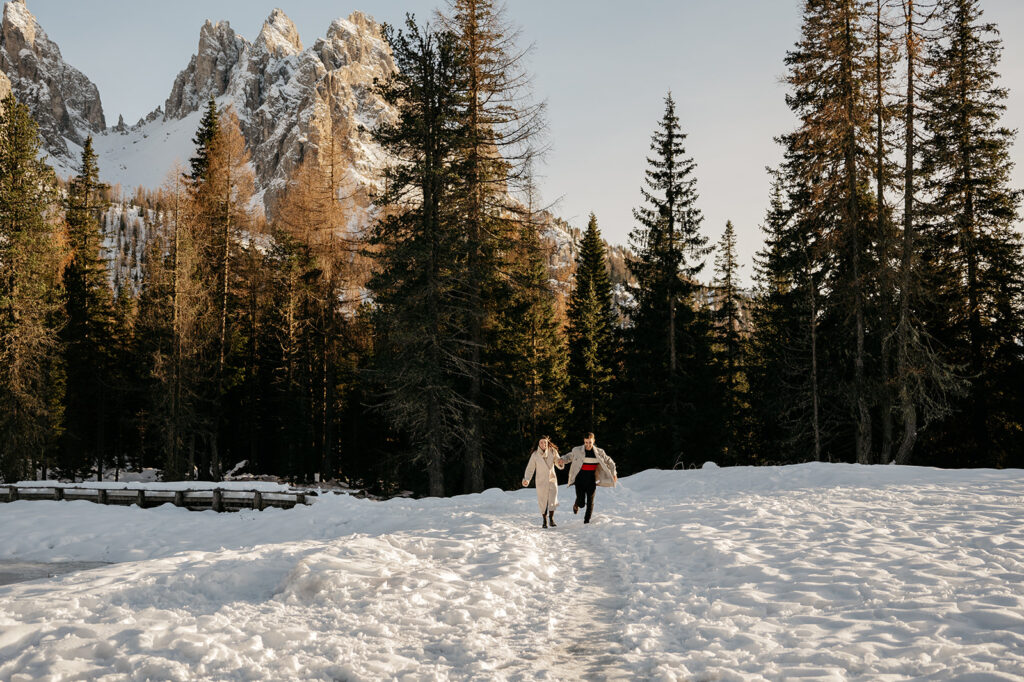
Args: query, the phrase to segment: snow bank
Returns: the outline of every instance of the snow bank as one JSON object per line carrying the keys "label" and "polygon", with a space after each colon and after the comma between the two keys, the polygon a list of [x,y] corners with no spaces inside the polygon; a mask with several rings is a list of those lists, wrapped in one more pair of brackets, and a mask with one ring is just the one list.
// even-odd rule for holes
{"label": "snow bank", "polygon": [[118,564],[58,578],[0,587],[0,679],[181,679],[637,679],[951,679],[976,673],[993,680],[1024,676],[1023,471],[964,471],[812,464],[777,468],[709,468],[695,471],[647,472],[623,479],[618,490],[598,490],[595,523],[583,527],[580,516],[557,512],[558,529],[540,530],[533,491],[497,491],[448,499],[369,501],[341,495],[325,496],[309,507],[228,514],[98,506],[87,502],[18,502],[0,505],[0,559],[47,561],[114,561]]}

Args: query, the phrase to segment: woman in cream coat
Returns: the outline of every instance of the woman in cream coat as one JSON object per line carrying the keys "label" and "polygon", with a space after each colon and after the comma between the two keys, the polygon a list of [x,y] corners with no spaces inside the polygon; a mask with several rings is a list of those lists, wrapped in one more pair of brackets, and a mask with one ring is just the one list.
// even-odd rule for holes
{"label": "woman in cream coat", "polygon": [[532,453],[524,475],[522,483],[524,487],[528,486],[532,477],[536,474],[536,484],[538,503],[542,516],[543,523],[542,527],[556,526],[553,516],[554,511],[557,507],[558,483],[554,468],[563,469],[564,465],[554,444],[545,436],[540,439],[537,449]]}

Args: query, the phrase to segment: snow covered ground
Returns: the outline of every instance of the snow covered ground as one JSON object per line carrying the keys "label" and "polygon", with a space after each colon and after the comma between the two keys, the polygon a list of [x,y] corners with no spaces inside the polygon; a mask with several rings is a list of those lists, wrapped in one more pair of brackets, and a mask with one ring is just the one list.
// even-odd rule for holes
{"label": "snow covered ground", "polygon": [[564,488],[557,529],[541,530],[533,490],[486,493],[447,499],[373,501],[327,495],[308,508],[224,514],[98,506],[87,502],[19,502],[0,505],[0,560],[118,562],[75,574],[0,587],[0,680],[377,679],[648,679],[663,680],[852,679],[999,680],[1024,678],[1024,471],[947,471],[913,468],[810,464],[779,468],[649,472],[623,479],[619,490],[598,490],[595,522],[587,527],[566,508],[571,501]]}

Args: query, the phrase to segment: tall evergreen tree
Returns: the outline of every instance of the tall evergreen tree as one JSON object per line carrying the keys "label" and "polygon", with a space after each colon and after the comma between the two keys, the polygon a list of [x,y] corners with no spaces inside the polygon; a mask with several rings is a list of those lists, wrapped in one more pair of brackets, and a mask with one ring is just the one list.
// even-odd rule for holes
{"label": "tall evergreen tree", "polygon": [[488,353],[484,356],[493,378],[491,390],[487,392],[484,406],[488,417],[485,429],[489,436],[486,485],[514,485],[521,473],[519,469],[522,455],[532,450],[540,434],[547,434],[558,442],[564,437],[569,407],[565,394],[567,379],[567,348],[560,318],[556,311],[556,292],[551,288],[548,264],[551,254],[539,237],[551,215],[536,209],[536,188],[531,180],[525,187],[524,205],[518,208],[518,235],[505,249],[504,290],[496,292],[504,303],[498,307]]}
{"label": "tall evergreen tree", "polygon": [[[671,466],[686,459],[692,460],[710,455],[712,437],[705,424],[699,427],[698,410],[711,401],[710,354],[707,319],[696,311],[697,277],[703,269],[708,240],[701,233],[702,214],[697,207],[696,166],[683,147],[686,136],[681,130],[671,94],[666,97],[664,114],[653,136],[643,195],[645,204],[633,212],[638,225],[630,235],[635,256],[628,264],[637,282],[634,292],[635,304],[630,313],[631,326],[627,331],[627,346],[632,376],[629,380],[632,394],[629,404],[637,420],[632,430],[640,440],[635,446],[650,454],[649,465]],[[684,442],[690,445],[684,452]]]}
{"label": "tall evergreen tree", "polygon": [[445,455],[465,446],[466,433],[464,419],[469,408],[462,387],[469,375],[465,350],[468,340],[463,323],[470,317],[466,306],[473,303],[464,299],[467,243],[460,224],[465,151],[469,135],[465,122],[468,73],[465,53],[454,34],[419,27],[409,17],[406,32],[385,28],[385,35],[392,48],[398,71],[379,91],[385,100],[397,107],[397,121],[378,127],[373,136],[396,162],[385,170],[385,189],[376,201],[385,211],[372,228],[371,243],[378,270],[368,283],[376,304],[377,372],[384,387],[383,406],[393,425],[409,434],[413,458],[426,467],[430,496],[445,495]]}
{"label": "tall evergreen tree", "polygon": [[[503,4],[497,0],[447,0],[447,11],[439,16],[442,26],[456,36],[466,60],[465,124],[468,134],[465,147],[463,208],[467,258],[464,296],[469,300],[467,326],[469,337],[467,362],[468,380],[463,485],[466,492],[480,492],[484,486],[484,449],[492,446],[482,429],[485,394],[485,375],[493,373],[486,360],[490,345],[515,343],[498,338],[499,318],[508,317],[503,305],[510,300],[504,293],[509,282],[515,282],[504,266],[511,259],[505,245],[516,242],[520,232],[518,224],[530,220],[510,198],[510,190],[521,189],[531,180],[529,166],[536,153],[536,138],[543,126],[543,106],[529,101],[530,78],[523,68],[524,53],[516,48],[516,32],[508,22]],[[494,386],[499,396],[507,387]]]}
{"label": "tall evergreen tree", "polygon": [[893,449],[895,366],[893,349],[897,314],[895,296],[899,277],[897,266],[899,247],[894,216],[888,197],[898,192],[898,168],[893,157],[897,142],[895,130],[899,112],[895,89],[895,71],[900,55],[895,35],[892,0],[872,0],[867,37],[870,43],[869,69],[871,73],[870,91],[872,111],[872,131],[874,142],[873,160],[875,218],[871,238],[877,242],[878,265],[873,285],[877,290],[876,316],[881,333],[878,361],[879,389],[877,417],[881,434],[878,453],[878,461],[890,461]]}
{"label": "tall evergreen tree", "polygon": [[38,127],[26,107],[9,94],[0,104],[0,475],[9,482],[33,475],[36,465],[45,471],[54,454],[54,446],[61,429],[64,380],[58,334],[63,321],[60,281],[61,262],[64,255],[64,236],[55,219],[56,181],[52,170],[42,161]]}
{"label": "tall evergreen tree", "polygon": [[[273,224],[277,252],[275,262],[280,267],[276,275],[282,283],[284,316],[269,314],[276,322],[286,369],[275,382],[285,393],[295,395],[282,413],[280,436],[291,461],[302,461],[309,474],[336,470],[336,429],[339,380],[349,347],[350,313],[354,310],[360,257],[354,250],[354,240],[345,232],[349,216],[339,198],[343,174],[332,130],[328,140],[321,140],[316,156],[307,160],[294,175],[275,212]],[[308,413],[299,418],[283,417],[299,409]]]}
{"label": "tall evergreen tree", "polygon": [[721,384],[723,448],[726,461],[736,462],[744,456],[746,441],[745,408],[746,379],[744,367],[740,292],[737,279],[740,266],[737,261],[735,227],[728,221],[716,251],[713,287],[713,334]]}
{"label": "tall evergreen tree", "polygon": [[800,120],[797,130],[780,138],[786,156],[781,170],[791,193],[788,201],[797,221],[812,228],[810,251],[824,296],[821,306],[833,353],[828,362],[841,367],[844,389],[853,418],[853,457],[860,463],[874,462],[872,415],[880,372],[872,371],[872,351],[879,343],[877,336],[869,339],[869,307],[878,270],[877,235],[873,235],[875,209],[868,188],[873,171],[871,160],[877,158],[877,139],[872,137],[872,82],[876,77],[871,68],[869,5],[863,0],[805,0],[801,39],[786,56],[787,80],[792,89],[786,102]]}
{"label": "tall evergreen tree", "polygon": [[897,272],[898,308],[895,325],[896,353],[895,379],[903,430],[893,461],[900,464],[909,464],[921,429],[930,422],[943,416],[948,410],[948,397],[961,392],[962,384],[955,375],[954,369],[940,354],[933,339],[925,328],[921,313],[921,302],[925,298],[926,286],[919,234],[923,220],[920,193],[921,188],[918,120],[919,116],[918,91],[930,74],[922,53],[935,5],[922,6],[914,0],[903,0],[903,51],[906,68],[906,93],[903,101],[904,147],[902,233],[900,243]]}
{"label": "tall evergreen tree", "polygon": [[755,276],[756,293],[751,312],[753,332],[750,341],[748,376],[752,406],[751,417],[752,441],[758,444],[758,462],[793,462],[823,459],[830,429],[825,422],[825,373],[819,348],[820,302],[820,283],[811,254],[812,233],[807,224],[800,221],[786,201],[786,197],[797,193],[792,189],[784,189],[779,173],[773,173],[771,201],[764,225],[765,245],[757,254]]}
{"label": "tall evergreen tree", "polygon": [[199,182],[207,175],[209,168],[211,147],[219,132],[220,122],[220,114],[215,99],[211,96],[208,101],[193,143],[196,149],[196,155],[190,159],[191,172],[189,176],[192,181]]}
{"label": "tall evergreen tree", "polygon": [[90,464],[95,465],[97,480],[102,480],[102,469],[110,454],[109,430],[113,419],[112,400],[115,389],[111,384],[112,368],[113,293],[109,277],[108,261],[103,248],[103,213],[108,204],[105,195],[107,186],[99,181],[97,160],[91,137],[86,140],[78,173],[70,182],[66,208],[66,217],[71,253],[64,275],[67,322],[62,334],[67,372],[65,447],[64,463],[70,470],[78,470]]}
{"label": "tall evergreen tree", "polygon": [[566,349],[564,337],[554,309],[555,296],[550,287],[546,255],[538,237],[538,225],[524,220],[509,269],[512,276],[506,304],[501,307],[494,329],[495,341],[487,363],[495,374],[495,382],[501,389],[495,392],[495,399],[485,404],[489,415],[487,432],[500,436],[492,447],[501,455],[488,463],[488,469],[501,470],[504,476],[486,478],[487,485],[513,485],[521,473],[521,456],[533,446],[542,433],[557,439],[565,437],[564,415],[569,406],[566,400]]}
{"label": "tall evergreen tree", "polygon": [[162,466],[165,480],[178,480],[192,476],[198,463],[197,449],[212,436],[209,402],[213,325],[210,318],[214,292],[201,275],[207,263],[202,230],[183,174],[175,169],[161,192],[162,202],[149,227],[154,236],[147,247],[143,259],[135,351],[147,358],[150,368],[145,401],[152,458]]}
{"label": "tall evergreen tree", "polygon": [[578,438],[588,431],[597,431],[608,421],[613,403],[612,384],[615,372],[617,338],[616,331],[617,326],[606,262],[605,247],[600,235],[596,216],[592,213],[580,243],[577,257],[573,288],[568,309],[568,394],[572,412],[570,437]]}
{"label": "tall evergreen tree", "polygon": [[1022,403],[1022,314],[1021,237],[1013,228],[1019,214],[1021,191],[1010,188],[1010,149],[1016,134],[1001,122],[1008,92],[997,80],[1002,47],[995,25],[983,20],[979,0],[942,0],[939,38],[924,57],[932,75],[921,94],[926,106],[920,116],[926,136],[921,146],[923,191],[927,199],[927,222],[922,229],[930,304],[924,312],[926,330],[941,346],[948,362],[961,366],[970,378],[967,394],[953,404],[959,413],[941,424],[929,449],[942,465],[1021,465],[1022,444],[1019,425]]}
{"label": "tall evergreen tree", "polygon": [[115,467],[114,480],[119,480],[121,471],[131,464],[141,467],[137,457],[143,445],[139,437],[141,399],[145,396],[144,387],[147,382],[147,367],[140,356],[134,353],[136,346],[136,325],[138,314],[138,299],[135,295],[130,281],[125,281],[118,287],[114,301],[108,352],[111,370],[107,379],[111,394],[110,401],[111,406],[109,443],[110,463]]}
{"label": "tall evergreen tree", "polygon": [[[200,355],[207,365],[202,375],[207,381],[203,389],[213,427],[205,436],[199,469],[202,475],[220,480],[226,449],[231,445],[230,430],[225,422],[227,411],[237,404],[237,377],[234,352],[238,347],[238,330],[235,324],[239,311],[236,305],[240,280],[236,266],[239,255],[240,234],[253,232],[257,224],[251,208],[254,191],[254,176],[237,115],[230,109],[215,115],[215,105],[212,100],[196,139],[202,143],[193,166],[202,173],[191,180],[187,214],[196,244],[203,256],[198,275],[210,297],[203,310],[204,324],[213,324],[213,335],[200,337],[209,342]],[[205,122],[216,115],[212,128]]]}

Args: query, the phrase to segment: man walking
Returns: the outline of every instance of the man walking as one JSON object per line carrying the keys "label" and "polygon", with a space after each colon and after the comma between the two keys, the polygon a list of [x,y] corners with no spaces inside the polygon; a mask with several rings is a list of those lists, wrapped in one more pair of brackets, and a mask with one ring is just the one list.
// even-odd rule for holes
{"label": "man walking", "polygon": [[568,485],[576,485],[576,500],[573,506],[573,513],[578,513],[579,509],[585,507],[584,523],[590,523],[593,511],[596,486],[614,487],[617,482],[616,464],[601,448],[596,447],[594,433],[585,434],[584,445],[576,447],[560,461],[571,463],[568,479]]}

